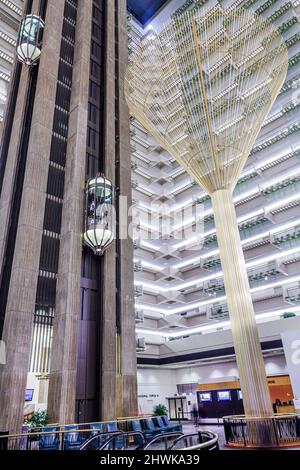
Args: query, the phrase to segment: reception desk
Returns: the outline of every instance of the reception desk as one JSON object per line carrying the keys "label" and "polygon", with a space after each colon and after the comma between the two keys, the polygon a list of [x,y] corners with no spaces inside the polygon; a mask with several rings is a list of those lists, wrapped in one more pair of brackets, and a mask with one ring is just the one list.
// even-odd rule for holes
{"label": "reception desk", "polygon": [[276,405],[276,412],[280,414],[296,413],[295,412],[295,408],[293,404],[284,404],[280,405]]}
{"label": "reception desk", "polygon": [[[242,394],[240,390],[240,384],[239,380],[199,384],[197,384],[197,392],[199,413],[202,418],[213,418],[218,419],[224,416],[235,415],[240,415],[244,413]],[[287,375],[280,375],[276,376],[269,376],[267,379],[274,413],[283,414],[295,413],[294,405],[290,403],[293,399],[293,393],[289,376]],[[278,400],[283,404],[275,405]]]}

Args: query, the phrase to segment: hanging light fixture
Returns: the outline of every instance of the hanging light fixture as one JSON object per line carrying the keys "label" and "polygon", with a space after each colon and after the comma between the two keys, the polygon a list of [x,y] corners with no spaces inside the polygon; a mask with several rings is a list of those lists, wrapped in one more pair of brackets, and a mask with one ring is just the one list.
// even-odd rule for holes
{"label": "hanging light fixture", "polygon": [[26,15],[21,22],[19,32],[17,44],[17,57],[19,61],[26,65],[31,67],[36,64],[39,59],[41,54],[42,40],[43,30],[45,25],[43,20],[39,16],[33,15]]}
{"label": "hanging light fixture", "polygon": [[84,243],[88,246],[98,255],[103,255],[105,250],[110,246],[114,239],[114,225],[114,193],[112,183],[104,175],[100,174],[87,182],[86,195],[86,211],[85,224]]}

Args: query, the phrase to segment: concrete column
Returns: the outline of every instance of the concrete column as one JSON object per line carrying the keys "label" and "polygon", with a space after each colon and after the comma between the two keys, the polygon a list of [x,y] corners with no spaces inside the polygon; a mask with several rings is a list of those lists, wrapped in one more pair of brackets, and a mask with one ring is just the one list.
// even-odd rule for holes
{"label": "concrete column", "polygon": [[[134,293],[133,254],[133,242],[131,238],[121,239],[121,251],[120,255],[121,259],[121,336],[120,353],[122,362],[121,366],[122,380],[122,416],[132,416],[138,414],[137,393],[136,343],[135,328]],[[127,15],[126,0],[122,0],[118,2],[119,8],[118,12],[119,20],[119,108],[120,130],[120,195],[126,197],[128,202],[128,207],[131,207],[132,201],[131,174],[131,162],[129,113],[124,94],[124,79],[128,61],[128,46]],[[122,213],[120,217],[125,217]],[[120,220],[121,225],[124,220]],[[128,218],[128,226],[130,221]]]}
{"label": "concrete column", "polygon": [[75,421],[76,375],[77,363],[78,322],[81,308],[80,296],[82,250],[82,236],[84,207],[83,207],[85,183],[85,163],[87,130],[90,57],[92,14],[92,3],[84,0],[79,0],[76,31],[76,38],[69,126],[65,179],[65,187],[62,217],[62,224],[56,305],[54,324],[48,402],[48,411],[52,422],[71,423]]}
{"label": "concrete column", "polygon": [[[3,339],[6,343],[7,351],[7,363],[0,370],[0,429],[16,432],[20,431],[23,420],[24,399],[28,369],[33,321],[39,265],[47,182],[47,176],[52,130],[60,45],[64,3],[53,0],[48,0],[47,19],[44,35],[43,48],[40,64],[27,158],[27,162],[13,264],[3,334]],[[25,92],[22,85],[14,127],[17,136],[19,131],[17,123],[21,124],[22,120],[20,114],[23,108],[21,100],[22,96]],[[9,162],[8,173],[13,171]],[[28,71],[23,71],[22,78]],[[6,206],[9,201],[4,199]]]}
{"label": "concrete column", "polygon": [[[100,397],[101,401],[102,419],[105,420],[114,419],[116,416],[116,310],[116,247],[115,243],[105,252],[103,263],[103,312],[101,338],[102,338],[101,350],[102,372]],[[106,43],[105,62],[106,70],[105,77],[106,81],[105,86],[105,176],[112,181],[115,187],[115,76],[115,30],[114,1],[106,2]]]}
{"label": "concrete column", "polygon": [[[135,341],[135,319],[133,301],[133,249],[131,240],[122,240],[120,244],[121,280],[120,292],[121,298],[121,329],[121,335],[117,337],[116,320],[116,259],[116,245],[111,246],[107,251],[104,258],[103,294],[102,349],[101,406],[103,419],[108,419],[135,414],[137,413],[136,358]],[[116,143],[115,120],[111,118],[116,115],[116,84],[115,79],[116,67],[115,46],[116,42],[115,19],[115,2],[107,2],[106,43],[106,99],[105,174],[115,185],[116,163]],[[119,40],[119,69],[121,78],[118,88],[120,95],[120,101],[118,107],[120,122],[120,172],[121,176],[120,187],[120,195],[128,198],[128,208],[131,203],[131,172],[129,126],[129,118],[128,109],[125,103],[123,87],[123,78],[127,64],[127,13],[125,0],[120,0],[118,4]],[[127,224],[126,214],[122,214],[126,219],[120,222]]]}

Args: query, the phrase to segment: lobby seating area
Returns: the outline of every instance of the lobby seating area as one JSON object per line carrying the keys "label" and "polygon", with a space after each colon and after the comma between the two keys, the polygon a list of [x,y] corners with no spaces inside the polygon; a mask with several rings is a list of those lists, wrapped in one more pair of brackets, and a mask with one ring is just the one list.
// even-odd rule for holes
{"label": "lobby seating area", "polygon": [[[95,441],[96,445],[104,444],[109,437],[118,433],[141,433],[141,437],[137,436],[137,444],[143,444],[143,435],[145,442],[149,442],[155,437],[164,433],[182,432],[182,425],[177,423],[172,423],[167,415],[157,417],[131,418],[126,420],[70,425],[53,425],[36,429],[35,432],[24,434],[17,436],[12,435],[2,439],[1,448],[20,448],[23,450],[35,450],[52,451],[57,450],[76,451],[80,449],[82,445],[95,436],[100,436]],[[118,444],[118,436],[115,443]],[[121,437],[119,439],[121,444]]]}
{"label": "lobby seating area", "polygon": [[141,420],[132,420],[129,424],[131,428],[129,430],[137,432],[142,432],[144,436],[146,441],[150,441],[153,437],[162,433],[171,432],[182,432],[182,424],[171,424],[169,417],[165,416],[158,417],[148,418]]}

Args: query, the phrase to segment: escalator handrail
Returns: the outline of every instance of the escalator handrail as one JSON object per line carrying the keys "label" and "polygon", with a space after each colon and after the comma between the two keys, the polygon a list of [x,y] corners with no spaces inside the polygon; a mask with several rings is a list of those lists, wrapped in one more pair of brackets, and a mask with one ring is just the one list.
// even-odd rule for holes
{"label": "escalator handrail", "polygon": [[[115,432],[110,432],[102,433],[100,432],[95,435],[91,437],[86,441],[82,444],[82,446],[78,449],[79,451],[84,450],[85,450],[86,447],[95,440],[100,438],[103,437],[107,437],[108,435],[109,439],[104,443],[106,443],[110,441],[114,438],[120,436],[124,434],[122,431],[117,431]],[[95,430],[92,430],[90,431],[95,432]]]}
{"label": "escalator handrail", "polygon": [[145,444],[145,437],[143,433],[138,431],[129,432],[117,431],[118,432],[103,433],[99,433],[89,439],[81,446],[79,450],[84,450],[92,442],[100,437],[109,437],[97,450],[103,450],[117,438],[125,438],[137,436],[141,438],[144,442],[135,450],[148,450],[156,441],[165,440],[171,437],[176,437],[175,441],[171,445],[167,450],[202,450],[208,447],[215,446],[218,442],[219,437],[216,433],[209,431],[204,431],[200,432],[203,436],[207,436],[211,439],[206,442],[197,444],[193,446],[187,447],[180,449],[175,448],[176,444],[182,440],[189,437],[195,436],[199,436],[199,433],[187,434],[180,432],[173,432],[165,433],[157,435],[151,439],[152,440]]}
{"label": "escalator handrail", "polygon": [[184,433],[177,431],[179,432],[160,433],[162,434],[157,435],[154,437],[147,443],[138,448],[140,449],[138,450],[148,450],[149,446],[157,441],[162,440],[162,438],[166,438],[178,436],[176,437],[181,438],[184,436]]}
{"label": "escalator handrail", "polygon": [[201,450],[214,445],[218,443],[219,437],[216,433],[209,431],[199,431],[199,433],[189,434],[179,437],[172,445],[169,450],[178,450],[176,449],[175,448],[176,444],[181,440],[188,437],[195,436],[199,436],[199,434],[205,435],[206,434],[211,439],[209,441],[192,446],[182,448],[182,450]]}
{"label": "escalator handrail", "polygon": [[[137,436],[141,438],[142,438],[143,442],[142,447],[145,443],[145,438],[142,432],[136,431],[132,431],[130,432],[125,432],[115,433],[115,435],[113,436],[100,446],[98,450],[101,451],[101,450],[105,450],[106,447],[114,441],[114,439],[119,438],[124,438],[124,440],[129,437],[132,437]],[[121,450],[125,450],[123,449],[118,449]]]}

